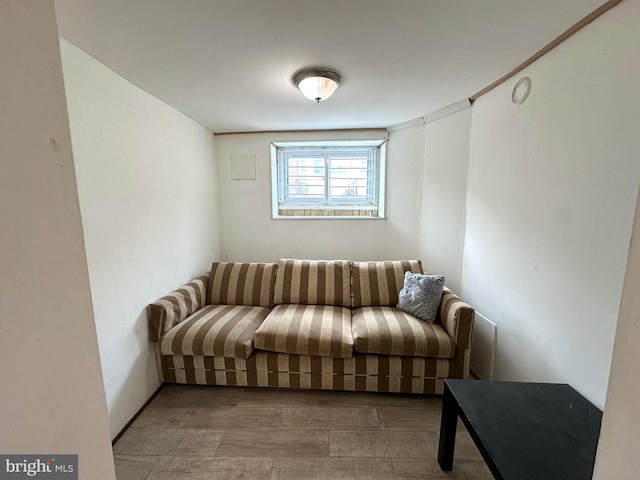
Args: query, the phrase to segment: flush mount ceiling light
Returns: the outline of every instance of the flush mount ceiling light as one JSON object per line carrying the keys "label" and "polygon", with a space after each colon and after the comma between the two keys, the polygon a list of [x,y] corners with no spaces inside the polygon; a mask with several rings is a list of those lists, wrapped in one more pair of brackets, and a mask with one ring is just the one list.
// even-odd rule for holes
{"label": "flush mount ceiling light", "polygon": [[341,81],[341,76],[333,70],[322,68],[310,68],[299,71],[292,78],[294,84],[306,97],[319,103],[319,102],[327,99],[336,91]]}

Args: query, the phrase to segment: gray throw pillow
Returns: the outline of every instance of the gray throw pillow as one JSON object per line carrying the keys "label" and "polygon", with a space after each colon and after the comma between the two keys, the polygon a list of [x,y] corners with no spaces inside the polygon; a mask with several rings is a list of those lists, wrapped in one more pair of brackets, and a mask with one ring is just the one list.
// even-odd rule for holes
{"label": "gray throw pillow", "polygon": [[412,314],[418,318],[431,323],[435,322],[439,305],[441,300],[445,277],[441,275],[433,275],[415,274],[407,271],[405,272],[404,287],[400,292],[397,307],[404,311]]}

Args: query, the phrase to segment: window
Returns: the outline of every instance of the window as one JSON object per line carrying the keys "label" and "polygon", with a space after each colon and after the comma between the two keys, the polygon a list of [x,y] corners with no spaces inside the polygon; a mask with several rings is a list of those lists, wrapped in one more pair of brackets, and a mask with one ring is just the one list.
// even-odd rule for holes
{"label": "window", "polygon": [[276,143],[272,144],[272,205],[274,218],[346,218],[384,218],[384,170],[386,141],[344,141],[340,142],[314,142]]}

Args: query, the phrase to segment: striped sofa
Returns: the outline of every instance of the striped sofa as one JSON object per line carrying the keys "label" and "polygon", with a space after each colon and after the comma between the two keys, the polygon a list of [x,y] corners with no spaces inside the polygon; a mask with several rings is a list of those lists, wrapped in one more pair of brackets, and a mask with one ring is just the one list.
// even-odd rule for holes
{"label": "striped sofa", "polygon": [[275,387],[442,394],[444,378],[465,378],[468,373],[474,310],[445,287],[435,323],[424,322],[396,307],[405,272],[423,273],[420,260],[374,262],[322,261],[282,259],[277,263],[247,263],[215,262],[209,272],[148,306],[151,341],[155,342],[160,381],[168,383]]}

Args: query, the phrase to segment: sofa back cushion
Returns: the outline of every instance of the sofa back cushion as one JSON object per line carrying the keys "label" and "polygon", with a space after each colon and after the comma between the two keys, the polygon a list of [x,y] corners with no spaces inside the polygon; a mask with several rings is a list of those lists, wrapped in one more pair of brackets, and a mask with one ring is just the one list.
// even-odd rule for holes
{"label": "sofa back cushion", "polygon": [[226,262],[213,262],[208,284],[207,301],[208,305],[234,305],[257,306],[270,308],[274,307],[273,298],[277,265],[273,263],[248,263]]}
{"label": "sofa back cushion", "polygon": [[351,302],[350,295],[350,269],[348,261],[338,260],[329,261],[317,260],[280,259],[278,263],[274,300],[275,304],[332,305],[337,306],[350,307]]}
{"label": "sofa back cushion", "polygon": [[399,293],[404,284],[404,273],[408,271],[423,274],[421,260],[404,260],[396,261],[351,262],[352,292],[352,308],[367,306],[396,306]]}

